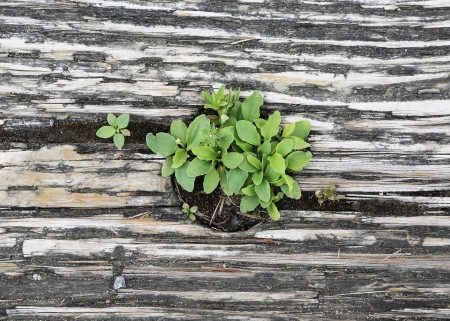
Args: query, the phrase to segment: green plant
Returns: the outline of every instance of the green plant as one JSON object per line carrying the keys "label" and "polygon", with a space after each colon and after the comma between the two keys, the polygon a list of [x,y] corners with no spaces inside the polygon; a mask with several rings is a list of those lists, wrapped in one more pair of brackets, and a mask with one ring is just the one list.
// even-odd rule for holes
{"label": "green plant", "polygon": [[338,194],[336,192],[336,185],[330,185],[330,186],[323,190],[319,190],[315,191],[315,195],[317,198],[319,205],[322,206],[322,205],[325,201],[329,201],[333,202],[338,201],[346,197],[344,196],[346,195]]}
{"label": "green plant", "polygon": [[117,117],[112,114],[108,114],[107,119],[109,126],[103,126],[97,130],[96,135],[101,138],[108,138],[113,137],[114,144],[119,150],[123,147],[125,140],[125,136],[131,136],[130,131],[126,128],[128,125],[130,119],[129,114],[123,114]]}
{"label": "green plant", "polygon": [[189,204],[185,203],[182,206],[182,212],[188,215],[190,220],[193,221],[197,220],[196,219],[196,214],[198,210],[198,208],[199,207],[195,206],[190,207]]}
{"label": "green plant", "polygon": [[214,110],[218,114],[213,116],[200,115],[188,126],[181,120],[172,121],[169,133],[147,134],[147,146],[154,152],[167,158],[162,167],[162,175],[166,177],[174,173],[176,180],[182,188],[189,192],[193,191],[195,181],[197,177],[203,177],[203,191],[208,194],[214,191],[219,186],[228,197],[235,194],[241,195],[240,212],[254,211],[259,205],[267,211],[273,220],[279,219],[280,215],[275,203],[285,196],[295,199],[301,198],[300,188],[292,173],[300,171],[308,164],[312,156],[311,151],[305,151],[310,145],[305,141],[310,131],[310,122],[304,120],[281,127],[281,115],[277,110],[266,119],[260,118],[260,109],[263,104],[263,96],[258,92],[254,92],[242,102],[239,99],[241,93],[230,90],[226,96],[223,85],[216,94],[202,93],[205,100],[205,108]]}

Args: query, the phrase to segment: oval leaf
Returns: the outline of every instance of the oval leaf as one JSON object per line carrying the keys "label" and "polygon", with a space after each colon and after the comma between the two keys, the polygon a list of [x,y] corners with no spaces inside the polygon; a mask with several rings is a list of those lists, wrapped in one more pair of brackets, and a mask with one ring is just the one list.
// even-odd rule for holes
{"label": "oval leaf", "polygon": [[242,114],[245,120],[252,121],[260,117],[260,107],[262,106],[263,102],[263,98],[261,94],[257,91],[255,91],[249,96],[245,99],[241,106],[242,112]]}
{"label": "oval leaf", "polygon": [[249,196],[253,196],[256,195],[255,189],[255,185],[253,184],[250,185],[246,187],[241,189],[241,192],[245,195]]}
{"label": "oval leaf", "polygon": [[220,179],[219,174],[216,169],[212,168],[214,169],[211,170],[205,175],[203,183],[203,188],[206,194],[209,194],[213,192],[217,187],[219,183]]}
{"label": "oval leaf", "polygon": [[227,170],[223,167],[219,167],[218,170],[220,181],[220,183],[221,187],[225,194],[229,196],[233,194],[228,185],[227,178]]}
{"label": "oval leaf", "polygon": [[255,191],[257,195],[262,202],[269,202],[271,197],[271,194],[270,185],[266,179],[263,179],[261,183],[261,184],[255,186]]}
{"label": "oval leaf", "polygon": [[252,180],[255,185],[257,185],[261,184],[261,183],[263,179],[263,172],[261,171],[257,171],[252,174]]}
{"label": "oval leaf", "polygon": [[123,114],[118,117],[117,116],[116,123],[117,127],[120,129],[126,128],[128,126],[130,117],[129,114]]}
{"label": "oval leaf", "polygon": [[280,216],[278,209],[274,203],[272,202],[267,208],[267,210],[271,219],[275,221],[279,220]]}
{"label": "oval leaf", "polygon": [[114,135],[113,138],[114,143],[117,148],[120,149],[123,147],[125,140],[124,135],[120,133],[118,133]]}
{"label": "oval leaf", "polygon": [[239,137],[243,141],[256,146],[259,146],[261,138],[255,126],[250,122],[246,120],[241,120],[236,123],[236,130]]}
{"label": "oval leaf", "polygon": [[309,121],[307,120],[301,120],[303,121],[296,122],[294,131],[290,134],[293,136],[295,136],[302,139],[306,139],[309,135],[311,126]]}
{"label": "oval leaf", "polygon": [[260,170],[262,169],[262,165],[260,160],[256,157],[250,154],[248,156],[247,154],[247,159],[250,164],[258,170]]}
{"label": "oval leaf", "polygon": [[187,150],[190,150],[192,147],[200,145],[200,143],[204,141],[204,137],[205,133],[210,127],[210,120],[204,115],[198,115],[194,120],[189,126],[186,133]]}
{"label": "oval leaf", "polygon": [[240,166],[244,159],[243,155],[239,153],[235,152],[230,152],[230,153],[223,155],[222,160],[223,163],[227,168],[232,169],[233,169]]}
{"label": "oval leaf", "polygon": [[189,192],[192,192],[194,188],[195,178],[196,177],[191,177],[187,175],[187,169],[189,166],[190,162],[186,161],[182,166],[176,169],[175,170],[175,177],[180,186],[185,190]]}
{"label": "oval leaf", "polygon": [[292,189],[290,190],[288,185],[287,184],[281,185],[281,189],[284,194],[288,197],[294,199],[300,199],[301,197],[301,192],[300,187],[297,181],[294,180],[292,183]]}
{"label": "oval leaf", "polygon": [[293,148],[294,150],[298,150],[303,149],[310,147],[310,144],[305,141],[302,139],[295,136],[291,136],[290,139],[292,139],[294,143]]}
{"label": "oval leaf", "polygon": [[241,199],[240,204],[240,211],[244,213],[251,211],[252,211],[257,207],[259,203],[259,199],[258,196],[245,196]]}
{"label": "oval leaf", "polygon": [[247,172],[252,173],[256,171],[257,169],[248,161],[247,156],[253,154],[247,153],[249,152],[245,152],[242,154],[244,157],[243,161],[239,167],[241,169]]}
{"label": "oval leaf", "polygon": [[294,123],[290,123],[292,124],[288,124],[284,129],[282,135],[282,137],[287,137],[289,136],[294,132],[296,124]]}
{"label": "oval leaf", "polygon": [[279,126],[281,122],[281,116],[279,111],[275,111],[268,119],[266,123],[261,129],[261,134],[265,139],[269,139],[278,134],[279,130]]}
{"label": "oval leaf", "polygon": [[278,153],[274,153],[274,154],[268,157],[267,159],[269,162],[272,169],[278,173],[282,174],[285,172],[286,168],[286,162],[282,155]]}
{"label": "oval leaf", "polygon": [[212,166],[212,162],[199,159],[198,156],[191,161],[189,166],[187,170],[187,175],[191,177],[195,177],[199,176],[204,175],[211,171]]}
{"label": "oval leaf", "polygon": [[270,140],[265,140],[263,144],[262,145],[258,147],[257,152],[259,154],[264,154],[269,155],[271,151],[271,145]]}
{"label": "oval leaf", "polygon": [[277,153],[278,153],[283,156],[285,156],[291,152],[294,146],[294,141],[291,139],[284,139],[279,143],[277,144],[276,149]]}
{"label": "oval leaf", "polygon": [[227,183],[229,188],[231,192],[236,193],[236,194],[240,192],[240,190],[244,184],[248,176],[248,173],[238,168],[234,168],[236,169],[231,169],[227,174]]}
{"label": "oval leaf", "polygon": [[113,114],[108,114],[107,117],[107,121],[109,125],[113,127],[117,127],[116,121],[117,117]]}
{"label": "oval leaf", "polygon": [[311,152],[307,151],[309,152],[296,151],[288,155],[286,159],[287,163],[287,168],[294,171],[298,171],[302,170],[305,166],[307,166],[310,161],[312,157],[312,156]]}
{"label": "oval leaf", "polygon": [[161,174],[163,177],[167,177],[171,175],[175,172],[175,168],[172,167],[173,161],[173,156],[171,156],[167,158],[163,164],[161,170]]}
{"label": "oval leaf", "polygon": [[176,120],[175,120],[171,123],[170,130],[171,135],[177,139],[179,139],[182,145],[185,146],[186,142],[186,138],[187,128],[186,124],[181,120],[180,119]]}
{"label": "oval leaf", "polygon": [[188,157],[187,151],[184,149],[180,148],[176,150],[176,151],[173,158],[173,163],[172,167],[175,168],[177,168],[183,165],[186,161]]}
{"label": "oval leaf", "polygon": [[217,152],[216,152],[211,148],[207,146],[197,146],[192,148],[192,151],[194,155],[203,160],[213,160],[217,158]]}
{"label": "oval leaf", "polygon": [[146,137],[146,141],[147,145],[153,152],[165,157],[174,154],[177,149],[178,149],[178,145],[177,145],[174,137],[167,133],[157,133],[156,136],[150,133]]}
{"label": "oval leaf", "polygon": [[110,126],[104,126],[97,130],[96,135],[101,138],[109,138],[113,136],[116,132],[116,130],[114,127]]}

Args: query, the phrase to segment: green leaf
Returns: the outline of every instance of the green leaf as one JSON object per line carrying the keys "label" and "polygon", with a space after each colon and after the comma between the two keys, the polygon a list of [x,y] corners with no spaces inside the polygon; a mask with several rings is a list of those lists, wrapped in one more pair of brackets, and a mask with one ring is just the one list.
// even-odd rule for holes
{"label": "green leaf", "polygon": [[259,146],[261,138],[256,128],[250,121],[245,120],[241,120],[236,123],[236,130],[239,137],[243,141],[253,145]]}
{"label": "green leaf", "polygon": [[241,107],[243,116],[245,120],[252,121],[260,117],[260,107],[262,106],[263,102],[263,98],[261,94],[257,91],[255,91],[248,97],[243,102]]}
{"label": "green leaf", "polygon": [[267,208],[268,213],[272,220],[276,221],[279,220],[280,216],[280,214],[276,205],[272,202],[271,202],[269,206]]}
{"label": "green leaf", "polygon": [[130,136],[131,134],[129,130],[127,129],[121,129],[120,132],[125,136]]}
{"label": "green leaf", "polygon": [[190,213],[189,215],[189,219],[192,221],[195,221],[196,220],[196,216],[194,214]]}
{"label": "green leaf", "polygon": [[177,149],[178,149],[178,145],[177,145],[174,137],[167,133],[157,133],[156,136],[149,132],[146,137],[146,141],[147,145],[153,152],[165,157],[174,154]]}
{"label": "green leaf", "polygon": [[259,204],[259,200],[258,196],[243,196],[240,202],[240,211],[243,213],[250,212],[248,211],[253,211]]}
{"label": "green leaf", "polygon": [[276,149],[277,153],[278,153],[283,156],[285,156],[288,154],[292,151],[294,145],[294,141],[291,139],[283,139],[282,141],[277,144]]}
{"label": "green leaf", "polygon": [[310,147],[310,144],[305,141],[302,139],[295,136],[288,137],[293,140],[294,143],[293,148],[295,150],[299,150],[304,149]]}
{"label": "green leaf", "polygon": [[210,120],[204,115],[198,115],[189,126],[186,133],[187,150],[190,150],[192,147],[200,145],[200,143],[204,141],[204,136],[206,131],[209,130],[210,126]]}
{"label": "green leaf", "polygon": [[270,165],[273,169],[275,171],[281,174],[282,174],[285,172],[286,168],[286,162],[282,155],[278,153],[274,153],[274,154],[268,157],[267,160],[269,161]]}
{"label": "green leaf", "polygon": [[107,121],[109,125],[113,127],[117,127],[116,121],[117,117],[113,114],[108,114],[107,117]]}
{"label": "green leaf", "polygon": [[261,184],[255,186],[255,191],[261,201],[266,202],[267,202],[270,200],[271,196],[270,184],[269,183],[266,179],[263,179],[261,183]]}
{"label": "green leaf", "polygon": [[171,124],[170,128],[170,132],[173,137],[180,140],[182,145],[185,146],[186,144],[186,139],[187,127],[186,125],[182,120],[178,119],[179,120],[174,120]]}
{"label": "green leaf", "polygon": [[231,169],[227,174],[227,183],[229,187],[231,192],[238,194],[239,193],[241,188],[245,182],[248,176],[248,173],[238,168],[234,168],[236,169]]}
{"label": "green leaf", "polygon": [[220,179],[219,174],[215,168],[213,168],[205,175],[203,183],[203,188],[206,194],[209,194],[213,192],[217,187],[219,183]]}
{"label": "green leaf", "polygon": [[245,195],[249,196],[253,196],[256,195],[255,189],[255,185],[253,184],[250,185],[246,187],[241,189],[241,192]]}
{"label": "green leaf", "polygon": [[311,126],[309,121],[307,120],[303,120],[295,123],[295,128],[291,135],[302,139],[306,139],[309,135]]}
{"label": "green leaf", "polygon": [[187,175],[191,177],[195,177],[199,176],[204,175],[211,171],[212,167],[212,162],[199,159],[200,158],[196,157],[190,162],[190,164],[187,170]]}
{"label": "green leaf", "polygon": [[252,174],[252,180],[255,185],[257,185],[261,184],[262,180],[263,180],[263,176],[264,176],[262,171],[257,171]]}
{"label": "green leaf", "polygon": [[266,168],[264,175],[265,178],[270,182],[274,182],[279,179],[280,175],[281,174],[275,171],[274,171],[271,165],[268,165]]}
{"label": "green leaf", "polygon": [[247,172],[252,173],[256,171],[257,169],[252,165],[251,164],[247,159],[248,154],[249,155],[253,155],[251,156],[255,155],[248,152],[244,152],[242,155],[244,156],[243,162],[240,164],[239,168]]}
{"label": "green leaf", "polygon": [[123,114],[118,117],[117,116],[116,123],[117,127],[120,129],[126,128],[128,126],[130,117],[129,114]]}
{"label": "green leaf", "polygon": [[202,160],[214,160],[216,159],[218,155],[216,151],[215,151],[211,148],[207,146],[197,146],[192,148],[192,153]]}
{"label": "green leaf", "polygon": [[250,154],[248,156],[247,154],[247,159],[250,164],[258,170],[260,170],[262,169],[262,165],[260,160],[256,157]]}
{"label": "green leaf", "polygon": [[284,181],[288,187],[289,191],[292,191],[293,186],[295,183],[295,181],[291,176],[283,174],[283,179]]}
{"label": "green leaf", "polygon": [[244,159],[243,155],[239,153],[235,152],[231,152],[222,156],[222,161],[225,166],[230,169],[233,169],[240,166]]}
{"label": "green leaf", "polygon": [[290,135],[294,132],[296,125],[295,123],[290,123],[292,124],[288,124],[284,129],[282,135],[283,139],[285,137],[291,136]]}
{"label": "green leaf", "polygon": [[307,151],[309,152],[295,151],[297,152],[293,152],[287,156],[286,160],[287,162],[287,168],[294,171],[298,171],[302,170],[305,166],[307,166],[310,161],[312,157],[312,156],[311,152]]}
{"label": "green leaf", "polygon": [[180,186],[185,190],[189,192],[192,192],[194,188],[195,178],[196,177],[191,177],[187,175],[187,169],[190,165],[190,161],[186,161],[181,167],[175,169],[175,177]]}
{"label": "green leaf", "polygon": [[287,184],[281,185],[281,189],[284,194],[288,197],[294,199],[300,199],[301,197],[301,192],[300,187],[297,181],[293,180],[292,188],[293,189],[289,190],[289,186]]}
{"label": "green leaf", "polygon": [[258,118],[254,120],[254,124],[255,124],[257,128],[261,129],[267,122],[267,120],[259,118]]}
{"label": "green leaf", "polygon": [[173,163],[172,167],[175,168],[177,168],[183,165],[186,161],[188,157],[187,151],[184,149],[180,148],[176,150],[176,151],[173,158]]}
{"label": "green leaf", "polygon": [[271,116],[270,115],[267,122],[261,129],[261,134],[265,139],[269,139],[278,134],[279,130],[279,126],[281,122],[281,116],[279,111],[275,111]]}
{"label": "green leaf", "polygon": [[[207,105],[213,106],[214,102],[214,100],[212,96],[207,92],[202,92],[202,96]],[[218,109],[216,108],[212,108],[216,110]],[[204,108],[210,108],[208,107],[204,106],[206,107]]]}
{"label": "green leaf", "polygon": [[113,138],[114,143],[117,148],[120,149],[123,147],[125,140],[124,135],[120,133],[118,133],[114,135]]}
{"label": "green leaf", "polygon": [[101,128],[97,130],[96,135],[101,138],[109,138],[113,136],[116,132],[116,130],[114,127],[110,126],[102,126]]}
{"label": "green leaf", "polygon": [[220,183],[221,187],[225,194],[229,196],[233,194],[233,193],[228,185],[227,178],[227,170],[223,167],[219,167],[218,170],[220,181]]}
{"label": "green leaf", "polygon": [[271,151],[271,145],[270,140],[265,140],[263,144],[262,145],[258,147],[257,152],[259,154],[264,154],[269,155]]}
{"label": "green leaf", "polygon": [[171,156],[167,158],[163,164],[161,170],[161,174],[163,177],[167,177],[171,175],[175,172],[175,168],[172,167],[173,161],[173,156]]}

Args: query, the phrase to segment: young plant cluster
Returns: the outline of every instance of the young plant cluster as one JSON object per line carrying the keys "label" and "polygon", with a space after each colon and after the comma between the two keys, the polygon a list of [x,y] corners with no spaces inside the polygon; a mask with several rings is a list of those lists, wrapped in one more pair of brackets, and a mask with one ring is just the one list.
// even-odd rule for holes
{"label": "young plant cluster", "polygon": [[315,191],[315,195],[317,198],[319,204],[321,207],[323,203],[327,201],[331,202],[335,202],[345,198],[345,195],[339,194],[337,194],[336,189],[336,185],[332,185],[327,187],[327,188],[323,190],[319,190]]}
{"label": "young plant cluster", "polygon": [[108,114],[107,119],[109,126],[103,126],[97,130],[96,135],[101,138],[108,138],[113,137],[114,144],[118,149],[122,148],[125,142],[125,136],[131,136],[130,131],[126,127],[128,126],[130,117],[129,118],[129,114],[123,114],[117,117],[113,114]]}
{"label": "young plant cluster", "polygon": [[212,116],[200,115],[188,126],[181,120],[174,120],[170,127],[170,133],[147,134],[146,141],[149,148],[154,152],[167,158],[162,167],[162,176],[167,177],[174,174],[179,185],[188,192],[192,192],[196,178],[203,177],[203,191],[208,194],[220,186],[224,193],[229,196],[236,194],[241,196],[240,211],[244,213],[254,211],[259,205],[267,211],[273,220],[278,220],[280,216],[276,203],[285,196],[298,200],[301,196],[300,187],[292,175],[307,166],[312,156],[311,151],[305,151],[310,145],[305,141],[310,131],[310,122],[305,120],[290,124],[283,128],[280,126],[281,118],[280,112],[276,111],[266,119],[261,118],[260,109],[263,104],[263,96],[258,92],[254,92],[241,103],[240,98],[240,91],[225,90],[224,85],[215,93],[202,92],[205,103],[205,108],[214,110],[216,114]]}

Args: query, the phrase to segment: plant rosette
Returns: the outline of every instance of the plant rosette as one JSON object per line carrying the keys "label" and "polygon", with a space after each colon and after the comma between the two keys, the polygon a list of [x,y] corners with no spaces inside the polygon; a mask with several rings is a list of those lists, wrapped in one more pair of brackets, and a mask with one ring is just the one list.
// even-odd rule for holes
{"label": "plant rosette", "polygon": [[[221,216],[224,207],[233,204],[237,210],[237,214],[257,218],[268,216],[273,220],[281,218],[276,203],[285,197],[296,199],[301,197],[300,184],[291,176],[306,167],[312,158],[312,153],[307,149],[311,146],[306,140],[310,132],[310,121],[302,120],[282,127],[280,111],[276,111],[265,119],[261,118],[260,109],[263,104],[263,98],[260,92],[255,91],[243,101],[240,100],[240,91],[225,90],[223,85],[216,93],[202,92],[205,103],[204,108],[213,110],[213,115],[200,114],[188,126],[181,120],[175,120],[171,124],[169,133],[146,134],[146,143],[153,152],[167,158],[162,165],[161,173],[165,178],[174,175],[175,183],[181,187],[181,193],[193,193],[196,186],[203,195],[215,194],[220,198],[215,204],[213,213],[209,213],[210,223]],[[198,206],[197,217],[205,215],[202,211],[202,204],[189,204]]]}

